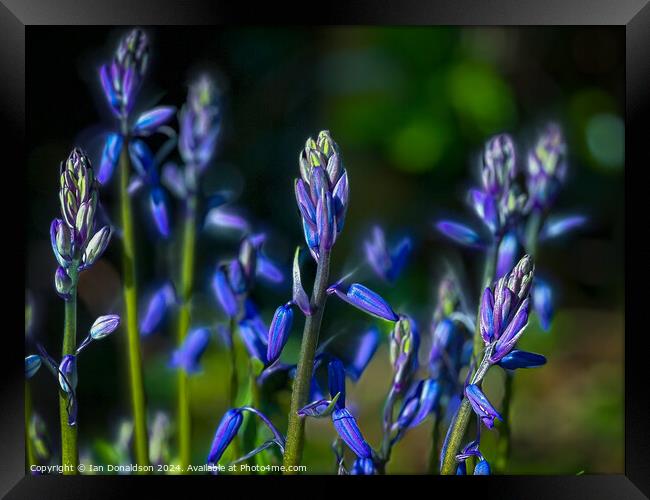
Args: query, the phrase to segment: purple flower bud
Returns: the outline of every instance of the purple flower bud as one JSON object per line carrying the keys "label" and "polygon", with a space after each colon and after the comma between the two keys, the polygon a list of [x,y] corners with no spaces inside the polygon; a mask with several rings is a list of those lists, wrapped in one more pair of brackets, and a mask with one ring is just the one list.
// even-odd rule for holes
{"label": "purple flower bud", "polygon": [[412,318],[403,314],[396,323],[391,333],[390,344],[390,358],[393,365],[394,376],[393,377],[392,388],[398,395],[406,388],[410,379],[417,369],[418,363],[418,354],[420,341],[417,326]]}
{"label": "purple flower bud", "polygon": [[25,377],[28,379],[34,376],[41,366],[42,362],[41,357],[37,355],[30,355],[25,358]]}
{"label": "purple flower bud", "polygon": [[151,213],[157,229],[160,235],[166,239],[169,235],[169,224],[167,206],[166,194],[161,188],[156,186],[157,187],[152,188],[150,195],[150,205]]}
{"label": "purple flower bud", "polygon": [[236,317],[239,308],[237,300],[224,271],[220,266],[215,273],[212,280],[212,288],[219,304],[228,317]]}
{"label": "purple flower bud", "polygon": [[332,248],[337,233],[334,224],[334,216],[332,204],[332,198],[329,191],[322,190],[319,199],[317,207],[317,230],[319,242],[319,247],[320,251],[327,251]]}
{"label": "purple flower bud", "polygon": [[55,273],[55,288],[58,295],[65,300],[67,300],[71,297],[70,293],[74,285],[72,278],[71,278],[63,267],[59,266]]}
{"label": "purple flower bud", "polygon": [[91,327],[89,332],[92,339],[97,340],[101,339],[107,336],[117,329],[120,323],[120,315],[105,315],[97,318]]}
{"label": "purple flower bud", "polygon": [[348,175],[346,171],[343,174],[335,185],[332,193],[333,199],[334,210],[336,221],[336,230],[340,233],[343,228],[348,205],[349,193]]}
{"label": "purple flower bud", "polygon": [[301,179],[296,179],[295,184],[295,192],[297,204],[303,219],[313,226],[316,226],[316,208],[310,196],[306,183]]}
{"label": "purple flower bud", "polygon": [[170,365],[173,368],[183,369],[187,374],[197,373],[200,369],[199,361],[208,346],[210,338],[210,331],[206,328],[200,328],[192,329],[187,335],[181,346],[173,353]]}
{"label": "purple flower bud", "polygon": [[472,229],[464,225],[450,221],[441,221],[436,224],[436,228],[447,237],[462,245],[473,247],[480,247],[482,243],[481,237]]}
{"label": "purple flower bud", "polygon": [[123,138],[120,134],[114,133],[110,133],[107,137],[103,150],[98,174],[97,179],[99,183],[104,184],[108,182],[112,176],[120,156],[123,143]]}
{"label": "purple flower bud", "polygon": [[290,305],[286,304],[277,308],[270,326],[268,336],[267,359],[269,363],[276,361],[280,356],[283,349],[288,339],[293,319],[293,312]]}
{"label": "purple flower bud", "polygon": [[400,318],[397,315],[383,298],[374,292],[362,285],[354,282],[345,293],[341,289],[341,285],[338,283],[328,288],[327,292],[330,294],[334,293],[341,299],[355,307],[369,314],[379,318],[395,322]]}
{"label": "purple flower bud", "polygon": [[309,298],[302,285],[299,261],[300,247],[297,247],[294,254],[293,269],[293,301],[307,317],[312,314]]}
{"label": "purple flower bud", "polygon": [[542,355],[530,352],[518,350],[513,350],[503,357],[498,363],[501,367],[509,370],[513,370],[521,368],[529,368],[538,367],[546,364],[546,358]]}
{"label": "purple flower bud", "polygon": [[70,229],[62,219],[54,219],[51,224],[50,229],[51,243],[54,255],[60,266],[67,267],[72,257],[72,241]]}
{"label": "purple flower bud", "polygon": [[487,344],[491,343],[495,336],[495,331],[493,318],[494,310],[494,298],[491,290],[488,286],[484,291],[481,302],[480,311],[480,329],[481,335],[485,343]]}
{"label": "purple flower bud", "polygon": [[353,464],[350,473],[352,475],[376,475],[377,471],[373,461],[371,458],[357,458]]}
{"label": "purple flower bud", "polygon": [[481,420],[489,429],[493,429],[495,418],[499,420],[503,420],[500,414],[496,411],[477,384],[470,384],[465,389],[465,393],[474,411]]}
{"label": "purple flower bud", "polygon": [[519,307],[519,308],[510,322],[496,342],[494,351],[490,358],[493,363],[497,362],[512,350],[527,325],[528,319],[529,298],[526,298]]}
{"label": "purple flower bud", "polygon": [[243,421],[243,416],[241,410],[237,409],[230,409],[224,415],[217,428],[207,460],[209,464],[217,464],[225,451],[236,435]]}
{"label": "purple flower bud", "polygon": [[553,298],[553,294],[552,289],[548,283],[537,276],[534,281],[532,292],[533,306],[543,329],[547,332],[550,328],[552,318],[554,313]]}
{"label": "purple flower bud", "polygon": [[332,414],[332,418],[334,426],[339,436],[352,451],[360,458],[371,458],[372,452],[370,447],[363,437],[355,419],[346,408],[336,408]]}
{"label": "purple flower bud", "polygon": [[175,292],[172,284],[167,282],[154,292],[148,302],[140,323],[140,331],[142,335],[148,335],[154,332],[162,322],[168,309],[175,302]]}
{"label": "purple flower bud", "polygon": [[534,208],[542,210],[547,208],[553,203],[566,176],[567,165],[565,159],[566,146],[560,128],[555,124],[549,124],[538,140],[534,148],[528,153],[527,184],[530,202]]}
{"label": "purple flower bud", "polygon": [[140,115],[135,122],[132,128],[132,132],[134,135],[147,136],[155,132],[163,125],[171,119],[175,113],[175,108],[170,106],[159,106],[145,112]]}
{"label": "purple flower bud", "polygon": [[571,216],[567,216],[556,218],[549,218],[545,223],[540,233],[539,238],[540,241],[544,241],[564,235],[574,229],[582,226],[586,223],[587,219],[585,216],[579,215],[575,215]]}
{"label": "purple flower bud", "polygon": [[470,192],[470,201],[476,213],[494,235],[499,229],[499,214],[496,200],[493,196],[477,189],[472,189]]}
{"label": "purple flower bud", "polygon": [[340,394],[336,406],[337,408],[341,408],[345,407],[345,398],[346,394],[345,389],[345,372],[343,364],[339,359],[333,358],[328,364],[328,384],[330,395],[333,398],[336,394]]}
{"label": "purple flower bud", "polygon": [[245,318],[240,322],[238,331],[250,356],[259,360],[265,365],[267,364],[267,337],[268,331],[262,320],[259,316],[256,310],[252,311],[254,307],[249,299],[246,305],[247,313]]}

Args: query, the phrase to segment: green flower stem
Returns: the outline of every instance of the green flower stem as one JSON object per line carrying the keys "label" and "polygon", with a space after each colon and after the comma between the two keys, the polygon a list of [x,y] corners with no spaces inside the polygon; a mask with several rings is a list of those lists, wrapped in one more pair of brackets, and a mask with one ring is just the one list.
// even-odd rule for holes
{"label": "green flower stem", "polygon": [[[510,371],[506,371],[506,376],[504,384],[504,395],[501,414],[503,419],[499,427],[499,440],[497,446],[497,457],[495,463],[495,469],[499,472],[505,472],[510,454],[511,450],[511,437],[510,414],[514,389],[514,372]],[[534,210],[530,216],[526,227],[525,240],[526,253],[534,258],[536,253],[538,236],[543,220],[543,215],[539,210]]]}
{"label": "green flower stem", "polygon": [[32,406],[31,387],[29,381],[25,380],[25,402],[24,408],[25,430],[26,469],[29,474],[30,470],[30,465],[36,465],[34,446],[30,435],[30,431],[32,418]]}
{"label": "green flower stem", "polygon": [[[192,196],[188,201],[184,221],[182,249],[181,285],[179,298],[181,303],[179,313],[177,337],[177,346],[181,347],[189,330],[190,322],[190,303],[193,287],[194,263],[194,249],[196,237],[196,217],[195,212],[196,198]],[[190,405],[189,382],[187,374],[183,369],[177,370],[178,392],[177,396],[178,427],[179,458],[182,471],[186,471],[190,464],[191,456],[191,424]]]}
{"label": "green flower stem", "polygon": [[137,312],[137,297],[135,251],[135,238],[131,202],[128,190],[129,177],[131,173],[131,166],[128,151],[128,141],[125,140],[120,155],[120,198],[121,220],[123,231],[123,290],[125,307],[124,311],[128,342],[129,375],[134,428],[135,457],[138,465],[149,466],[148,443],[144,389]]}
{"label": "green flower stem", "polygon": [[[67,400],[66,396],[60,391],[59,398],[59,408],[61,431],[62,464],[65,468],[63,473],[66,475],[77,475],[78,457],[77,432],[77,424],[71,427],[68,423]],[[62,357],[66,355],[74,355],[76,347],[76,337],[77,289],[75,284],[70,291],[70,298],[65,301],[64,329],[63,336]],[[73,282],[76,281],[76,276],[71,276]]]}
{"label": "green flower stem", "polygon": [[[316,275],[311,299],[312,315],[307,317],[304,326],[302,341],[296,374],[293,385],[288,423],[287,436],[283,463],[285,468],[300,465],[304,443],[304,419],[298,416],[297,411],[307,404],[313,369],[313,363],[318,343],[320,328],[327,296],[326,291],[328,284],[330,260],[330,253],[323,251],[318,259]],[[284,474],[294,474],[296,472],[285,470]]]}
{"label": "green flower stem", "polygon": [[[456,466],[456,458],[463,440],[472,411],[468,400],[465,396],[453,420],[447,433],[443,447],[441,474],[455,474]],[[498,237],[488,250],[486,257],[481,289],[481,297],[485,287],[490,286],[494,278],[498,256],[498,250],[501,240]],[[476,361],[479,359],[484,349],[484,343],[480,331],[480,300],[477,316],[473,342],[473,351],[472,358]],[[472,379],[480,382],[483,374],[479,378],[477,377],[484,368],[482,362]]]}

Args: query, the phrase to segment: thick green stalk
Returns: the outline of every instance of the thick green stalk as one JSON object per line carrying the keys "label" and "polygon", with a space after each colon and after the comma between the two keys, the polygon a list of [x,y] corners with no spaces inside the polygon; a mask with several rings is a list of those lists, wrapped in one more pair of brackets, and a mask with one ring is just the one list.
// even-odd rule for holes
{"label": "thick green stalk", "polygon": [[129,177],[131,173],[131,168],[127,141],[125,141],[120,156],[120,198],[121,220],[123,232],[123,290],[125,307],[124,311],[128,342],[129,377],[134,427],[135,456],[137,464],[143,466],[149,465],[148,442],[144,389],[137,312],[137,299],[135,249],[135,238],[130,197],[128,191]]}
{"label": "thick green stalk", "polygon": [[[178,321],[177,342],[178,348],[182,345],[188,332],[190,324],[190,303],[193,286],[194,264],[194,250],[196,235],[196,218],[195,214],[196,198],[192,196],[188,200],[183,225],[182,258],[180,300],[181,302]],[[188,377],[184,370],[178,369],[178,395],[179,453],[181,470],[185,472],[190,464],[191,456],[191,428],[190,401]]]}
{"label": "thick green stalk", "polygon": [[24,408],[25,430],[26,469],[29,474],[31,465],[36,465],[34,446],[30,434],[30,430],[32,418],[32,406],[31,389],[29,381],[25,380],[25,403]]}
{"label": "thick green stalk", "polygon": [[[504,472],[507,466],[511,450],[511,431],[510,420],[511,402],[513,397],[514,387],[514,372],[506,371],[504,394],[501,413],[503,420],[499,428],[499,439],[497,447],[497,458],[495,462],[495,469],[499,472]],[[537,250],[537,241],[543,218],[543,214],[535,209],[530,215],[526,229],[525,240],[526,253],[534,258]]]}
{"label": "thick green stalk", "polygon": [[[327,296],[326,289],[328,285],[330,257],[329,252],[322,252],[317,264],[317,269],[311,302],[313,314],[307,317],[305,322],[299,359],[295,378],[293,384],[284,457],[284,468],[292,467],[300,464],[304,442],[304,419],[298,416],[297,411],[306,405],[311,383],[315,353],[318,344],[319,334],[325,304]],[[294,471],[285,470],[284,474],[294,474]]]}
{"label": "thick green stalk", "polygon": [[[65,394],[59,393],[59,407],[61,431],[62,463],[65,475],[72,475],[77,474],[78,458],[77,433],[77,424],[71,427],[68,423],[67,400]],[[70,291],[70,298],[65,301],[64,329],[63,336],[62,357],[66,355],[74,355],[76,347],[76,330],[77,290],[75,284]],[[72,278],[76,281],[76,276]]]}

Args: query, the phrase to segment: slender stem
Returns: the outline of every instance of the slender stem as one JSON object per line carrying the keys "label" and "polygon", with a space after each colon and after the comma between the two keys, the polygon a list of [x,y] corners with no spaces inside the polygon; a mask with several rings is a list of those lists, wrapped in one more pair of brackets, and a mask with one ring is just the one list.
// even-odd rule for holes
{"label": "slender stem", "polygon": [[[325,304],[327,296],[326,291],[329,275],[330,253],[322,251],[317,263],[317,269],[311,302],[313,314],[307,317],[304,326],[302,341],[296,374],[293,385],[288,423],[286,446],[284,456],[284,467],[288,468],[300,464],[304,442],[304,419],[300,418],[296,412],[307,403],[312,377],[314,356],[318,343],[319,333]],[[295,472],[286,470],[284,474],[294,474]]]}
{"label": "slender stem", "polygon": [[[180,304],[177,337],[177,346],[181,347],[189,330],[190,322],[190,303],[193,286],[194,264],[194,250],[196,235],[196,217],[195,213],[196,199],[193,195],[188,199],[183,222],[182,261],[181,273]],[[178,439],[181,470],[186,472],[191,460],[191,424],[189,387],[187,373],[180,368],[177,372],[178,392],[177,396],[178,427],[179,434]]]}
{"label": "slender stem", "polygon": [[442,459],[441,469],[440,473],[444,475],[451,475],[455,474],[457,464],[456,457],[461,446],[464,435],[472,413],[471,406],[468,399],[465,397],[456,413],[445,438],[441,455]]}
{"label": "slender stem", "polygon": [[[501,413],[503,420],[500,426],[499,439],[497,447],[497,458],[495,462],[495,469],[500,472],[504,472],[507,466],[511,450],[511,437],[510,414],[514,389],[514,372],[510,371],[506,371],[506,376],[504,386],[504,395]],[[530,216],[526,228],[524,245],[527,253],[532,257],[535,257],[539,232],[543,221],[543,213],[535,209]]]}
{"label": "slender stem", "polygon": [[129,375],[134,428],[135,455],[137,464],[144,466],[149,465],[144,386],[143,381],[139,333],[138,329],[135,249],[135,238],[131,202],[128,191],[129,176],[131,172],[131,168],[127,141],[125,141],[120,154],[120,197],[121,219],[123,234],[123,290],[125,306],[125,321],[128,339]]}
{"label": "slender stem", "polygon": [[[67,400],[64,394],[60,392],[59,397],[59,408],[61,432],[62,462],[64,469],[63,473],[66,475],[72,475],[77,474],[78,458],[77,433],[77,422],[73,427],[68,424]],[[62,357],[66,355],[74,355],[76,346],[76,332],[77,290],[75,284],[70,291],[70,298],[65,301],[64,329],[63,336]]]}
{"label": "slender stem", "polygon": [[36,465],[35,452],[33,442],[31,438],[30,431],[32,419],[32,404],[31,389],[29,381],[25,380],[25,403],[24,408],[25,430],[25,434],[26,466],[27,472],[30,472],[30,468],[32,465]]}

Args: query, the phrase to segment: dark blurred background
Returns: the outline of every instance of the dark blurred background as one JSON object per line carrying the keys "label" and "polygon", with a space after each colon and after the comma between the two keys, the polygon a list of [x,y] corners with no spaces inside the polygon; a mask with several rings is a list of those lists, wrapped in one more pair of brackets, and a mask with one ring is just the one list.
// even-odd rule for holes
{"label": "dark blurred background", "polygon": [[[294,247],[303,241],[291,183],[298,173],[297,155],[307,137],[328,128],[341,148],[351,182],[351,202],[345,229],[334,250],[333,277],[355,268],[363,260],[362,243],[374,222],[383,225],[392,241],[406,233],[415,238],[415,251],[404,275],[393,288],[378,283],[363,267],[355,277],[383,294],[395,308],[415,316],[425,337],[438,281],[450,265],[461,272],[469,298],[475,302],[482,259],[479,252],[457,248],[435,232],[432,223],[444,215],[472,221],[464,193],[476,179],[476,158],[484,141],[494,132],[512,132],[521,158],[548,119],[561,123],[568,143],[570,175],[554,212],[588,214],[589,224],[565,240],[542,246],[537,267],[556,286],[557,312],[552,330],[545,334],[533,320],[521,346],[548,356],[546,367],[517,373],[513,414],[513,453],[509,471],[516,474],[623,473],[623,329],[624,35],[623,28],[447,28],[438,27],[266,29],[147,28],[153,49],[150,68],[140,104],[143,109],[156,103],[182,105],[191,77],[204,70],[218,78],[224,101],[223,133],[216,161],[205,180],[206,189],[227,187],[238,194],[237,204],[258,229],[269,232],[268,254],[289,270]],[[53,288],[54,260],[49,241],[49,223],[58,214],[58,165],[75,145],[84,146],[98,163],[103,133],[111,124],[96,74],[100,63],[109,59],[124,29],[104,28],[27,28],[28,185],[26,286],[34,303],[33,337],[55,353],[60,353],[63,307]],[[88,348],[79,360],[80,439],[83,455],[94,451],[100,441],[114,441],[120,422],[129,415],[125,331]],[[226,408],[228,362],[222,346],[214,342],[203,359],[204,373],[191,378],[194,462],[204,463],[215,428]],[[120,311],[120,245],[115,238],[103,260],[80,278],[79,338],[83,337],[96,315]],[[175,374],[167,367],[173,343],[173,322],[143,342],[148,410],[174,412]],[[142,198],[137,204],[139,285],[143,294],[165,277],[178,275],[177,242],[156,240]],[[365,436],[374,447],[380,440],[380,409],[390,382],[386,339],[360,383],[350,390]],[[197,274],[193,321],[214,324],[219,316],[208,282],[217,260],[235,255],[237,239],[204,234],[197,245]],[[427,470],[432,421],[428,420],[397,445],[389,472],[416,473]],[[335,433],[327,420],[309,423],[306,460],[311,472],[333,472],[333,458],[328,447]],[[58,447],[58,422],[55,383],[48,373],[39,373],[33,381],[34,409],[45,417],[54,447]],[[356,311],[330,300],[322,335],[360,333],[370,322]],[[289,280],[281,288],[258,287],[255,293],[266,321],[291,292]],[[498,408],[501,396],[500,371],[493,369],[486,383],[489,396]],[[268,411],[282,429],[286,422],[286,389]],[[285,359],[295,362],[302,322],[296,320]],[[114,182],[102,190],[102,202],[117,219]],[[495,434],[484,432],[484,453],[489,459]]]}

